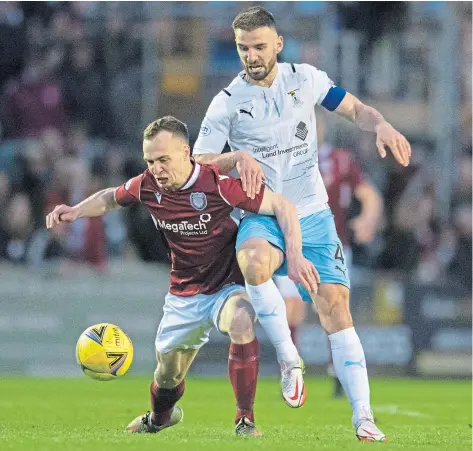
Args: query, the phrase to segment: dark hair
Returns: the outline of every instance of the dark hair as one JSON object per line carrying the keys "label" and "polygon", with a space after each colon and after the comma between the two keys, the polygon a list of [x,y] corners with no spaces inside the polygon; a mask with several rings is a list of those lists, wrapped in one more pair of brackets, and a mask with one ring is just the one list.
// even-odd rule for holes
{"label": "dark hair", "polygon": [[172,116],[166,116],[161,118],[154,121],[147,126],[143,133],[143,140],[150,140],[156,136],[159,132],[163,130],[168,131],[173,133],[173,135],[178,135],[184,138],[189,143],[189,137],[187,125],[183,122]]}
{"label": "dark hair", "polygon": [[233,20],[232,25],[233,30],[240,29],[246,31],[252,31],[258,28],[267,27],[271,28],[276,30],[276,25],[275,20],[273,16],[269,11],[261,7],[258,6],[250,8],[245,11],[240,12]]}

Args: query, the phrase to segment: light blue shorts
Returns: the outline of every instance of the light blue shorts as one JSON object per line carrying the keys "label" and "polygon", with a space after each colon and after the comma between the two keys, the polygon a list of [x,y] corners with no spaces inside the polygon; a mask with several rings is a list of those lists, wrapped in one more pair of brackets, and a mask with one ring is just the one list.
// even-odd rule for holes
{"label": "light blue shorts", "polygon": [[[343,248],[336,231],[333,214],[329,208],[300,219],[301,225],[304,257],[313,263],[320,276],[321,283],[334,283],[343,285],[350,289],[350,283],[346,260],[343,252]],[[285,252],[285,246],[284,237],[276,219],[272,217],[260,215],[250,215],[242,220],[238,233],[236,247],[237,251],[242,243],[251,238],[262,238]],[[311,302],[311,298],[302,285],[298,283],[298,289],[301,296],[306,302]],[[276,276],[287,276],[287,263],[285,261],[275,273]]]}

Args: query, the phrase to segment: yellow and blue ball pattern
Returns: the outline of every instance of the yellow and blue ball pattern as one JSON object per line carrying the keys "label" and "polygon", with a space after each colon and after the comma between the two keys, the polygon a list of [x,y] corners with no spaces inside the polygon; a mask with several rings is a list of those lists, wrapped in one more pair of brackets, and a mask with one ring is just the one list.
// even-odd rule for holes
{"label": "yellow and blue ball pattern", "polygon": [[76,360],[85,374],[94,379],[104,381],[112,380],[125,374],[129,369],[133,359],[133,346],[131,341],[127,334],[116,325],[107,323],[102,323],[88,327],[80,336],[76,346]]}

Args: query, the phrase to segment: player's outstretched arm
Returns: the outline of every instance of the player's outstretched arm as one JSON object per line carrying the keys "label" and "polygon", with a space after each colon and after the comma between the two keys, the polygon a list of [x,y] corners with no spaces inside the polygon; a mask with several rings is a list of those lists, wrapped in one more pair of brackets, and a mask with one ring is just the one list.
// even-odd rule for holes
{"label": "player's outstretched arm", "polygon": [[56,206],[54,210],[46,216],[46,225],[47,229],[50,229],[62,222],[72,222],[81,217],[93,217],[103,215],[110,211],[120,208],[120,206],[115,199],[115,194],[116,188],[107,188],[96,193],[74,206],[60,205]]}
{"label": "player's outstretched arm", "polygon": [[286,247],[286,257],[288,265],[288,275],[295,283],[302,283],[306,290],[310,293],[316,294],[320,280],[319,274],[311,262],[304,258],[302,252],[302,235],[297,210],[294,204],[280,194],[276,194],[268,190],[265,190],[260,208],[258,213],[262,214],[275,216],[284,235]]}
{"label": "player's outstretched arm", "polygon": [[389,123],[384,118],[381,113],[374,108],[366,105],[350,93],[346,93],[344,98],[335,110],[337,114],[354,123],[362,130],[376,133],[376,143],[379,154],[383,159],[386,155],[386,151],[385,147],[388,146],[397,162],[404,166],[408,166],[411,155],[411,148],[409,143],[406,138]]}
{"label": "player's outstretched arm", "polygon": [[254,199],[256,194],[259,194],[264,178],[264,174],[260,165],[247,151],[242,150],[219,154],[198,154],[194,155],[195,161],[201,164],[210,164],[214,165],[218,168],[220,173],[226,174],[235,168],[237,169],[241,180],[243,189],[251,199]]}

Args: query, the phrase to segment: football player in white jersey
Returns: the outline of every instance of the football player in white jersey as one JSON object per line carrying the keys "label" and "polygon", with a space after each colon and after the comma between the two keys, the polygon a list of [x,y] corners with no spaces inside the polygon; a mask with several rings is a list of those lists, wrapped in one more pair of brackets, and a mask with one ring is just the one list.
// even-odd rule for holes
{"label": "football player in white jersey", "polygon": [[[215,164],[222,171],[238,170],[243,186],[249,197],[254,197],[263,180],[270,189],[287,197],[297,206],[302,228],[304,256],[314,264],[321,278],[317,297],[298,286],[303,300],[316,303],[321,323],[330,340],[335,371],[349,399],[353,412],[352,420],[358,440],[385,441],[386,437],[375,425],[370,405],[369,383],[363,349],[353,325],[349,307],[349,279],[342,248],[327,201],[327,195],[318,167],[316,128],[314,106],[319,105],[351,121],[363,130],[375,133],[378,152],[384,159],[388,145],[397,163],[408,166],[411,152],[407,139],[392,127],[377,110],[364,104],[342,88],[334,85],[325,73],[308,64],[281,64],[276,60],[283,47],[283,37],[278,35],[273,15],[262,7],[254,7],[237,15],[232,24],[238,52],[244,68],[228,87],[215,96],[205,116],[194,150],[196,162]],[[259,320],[276,349],[282,372],[282,390],[285,401],[290,405],[303,386],[300,358],[290,336],[284,301],[272,279],[273,275],[292,275],[285,262],[284,240],[276,222],[269,218],[246,214],[241,223],[236,244],[238,261],[246,281],[246,287]],[[233,152],[221,154],[226,141]]]}

